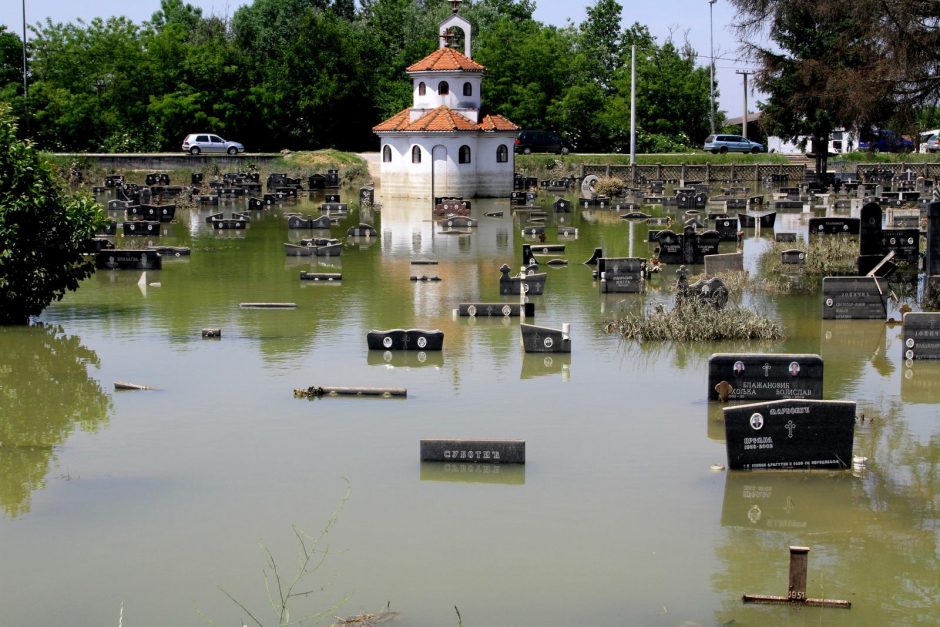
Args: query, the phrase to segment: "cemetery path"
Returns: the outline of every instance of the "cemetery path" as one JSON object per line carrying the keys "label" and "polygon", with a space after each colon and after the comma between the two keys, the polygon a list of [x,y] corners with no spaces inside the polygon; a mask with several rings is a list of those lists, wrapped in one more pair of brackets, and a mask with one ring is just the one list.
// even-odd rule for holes
{"label": "cemetery path", "polygon": [[366,153],[357,153],[357,155],[366,161],[369,173],[373,181],[377,182],[381,179],[380,162],[380,156],[378,152],[368,152]]}

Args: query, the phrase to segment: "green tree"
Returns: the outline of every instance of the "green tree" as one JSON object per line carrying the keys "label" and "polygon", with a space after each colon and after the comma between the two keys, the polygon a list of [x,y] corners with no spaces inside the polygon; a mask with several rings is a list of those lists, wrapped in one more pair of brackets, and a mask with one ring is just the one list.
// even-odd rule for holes
{"label": "green tree", "polygon": [[[933,49],[922,54],[933,56],[936,71],[937,49],[937,3],[931,3],[933,13],[920,13],[921,23],[910,22],[916,7],[922,12],[929,8],[925,2],[865,0],[731,0],[738,12],[737,28],[749,55],[762,65],[755,82],[770,97],[762,107],[762,124],[767,132],[796,140],[801,136],[810,136],[819,179],[824,180],[827,164],[826,147],[830,133],[837,128],[865,128],[889,119],[911,105],[916,95],[925,96],[934,87],[934,95],[940,91],[940,82],[928,76],[930,64],[896,34],[901,29],[921,43],[935,42]],[[774,46],[753,43],[762,39],[755,35],[767,32]]]}
{"label": "green tree", "polygon": [[60,300],[67,290],[76,290],[81,280],[93,274],[94,264],[83,257],[83,251],[89,249],[89,242],[106,217],[102,208],[88,195],[69,196],[64,193],[51,169],[31,145],[16,138],[16,126],[6,106],[0,108],[0,324],[28,324],[30,317],[40,314],[53,300]]}

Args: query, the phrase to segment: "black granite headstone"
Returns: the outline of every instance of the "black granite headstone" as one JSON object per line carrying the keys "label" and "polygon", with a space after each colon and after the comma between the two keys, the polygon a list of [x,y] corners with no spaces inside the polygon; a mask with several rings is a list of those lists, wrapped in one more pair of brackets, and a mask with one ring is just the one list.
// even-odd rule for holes
{"label": "black granite headstone", "polygon": [[860,255],[874,255],[883,254],[882,241],[882,211],[880,206],[876,203],[867,203],[862,208],[860,214]]}
{"label": "black granite headstone", "polygon": [[781,263],[785,265],[802,265],[805,261],[805,252],[798,249],[792,249],[781,252]]}
{"label": "black granite headstone", "polygon": [[940,359],[940,312],[907,312],[903,318],[903,324],[904,358],[908,360],[927,360]]}
{"label": "black granite headstone", "polygon": [[775,235],[775,241],[779,243],[791,243],[796,242],[796,233],[792,232],[776,232]]}
{"label": "black granite headstone", "polygon": [[810,218],[808,232],[810,236],[821,235],[832,235],[836,234],[851,235],[858,235],[860,231],[860,219],[856,218],[842,217],[822,217],[820,218]]}
{"label": "black granite headstone", "polygon": [[661,262],[668,264],[683,263],[683,238],[678,234],[669,230],[665,230],[658,233],[655,240],[658,244],[660,250],[658,256]]}
{"label": "black granite headstone", "polygon": [[804,469],[847,468],[851,466],[856,410],[856,402],[819,400],[780,400],[725,408],[724,413],[728,467],[732,470]]}
{"label": "black granite headstone", "polygon": [[927,276],[935,276],[940,275],[940,202],[932,202],[927,207],[927,236],[926,259],[926,272]]}
{"label": "black granite headstone", "polygon": [[153,270],[162,268],[162,257],[153,251],[141,250],[121,250],[113,249],[98,252],[96,256],[96,269],[103,269]]}
{"label": "black granite headstone", "polygon": [[886,295],[887,283],[882,279],[875,277],[824,277],[823,282],[823,296],[822,319],[886,319]]}
{"label": "black granite headstone", "polygon": [[728,384],[726,400],[741,401],[775,400],[792,398],[807,399],[822,399],[823,387],[823,360],[817,355],[809,354],[717,353],[710,357],[708,367],[708,401],[719,400],[721,395],[716,387],[723,382]]}
{"label": "black granite headstone", "polygon": [[882,247],[881,251],[884,255],[890,252],[895,252],[895,259],[902,261],[914,262],[919,259],[919,252],[920,232],[916,227],[911,229],[884,229],[882,232]]}
{"label": "black granite headstone", "polygon": [[642,283],[642,272],[645,262],[643,258],[599,258],[597,270],[599,280],[599,292],[604,293],[636,293],[641,291]]}
{"label": "black granite headstone", "polygon": [[525,353],[571,353],[571,340],[565,324],[562,329],[556,329],[520,323],[520,328],[523,346]]}
{"label": "black granite headstone", "polygon": [[714,229],[718,234],[721,241],[737,241],[738,225],[738,221],[736,217],[723,216],[725,217],[715,218],[714,223]]}

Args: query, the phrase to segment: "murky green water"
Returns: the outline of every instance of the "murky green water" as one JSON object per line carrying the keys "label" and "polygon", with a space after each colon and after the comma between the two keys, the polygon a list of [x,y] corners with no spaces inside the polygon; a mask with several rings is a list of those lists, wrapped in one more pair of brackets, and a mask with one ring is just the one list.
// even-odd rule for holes
{"label": "murky green water", "polygon": [[[287,231],[284,212],[318,213],[307,200],[255,216],[245,233],[214,233],[203,221],[210,210],[181,211],[159,243],[192,247],[192,257],[169,260],[139,288],[137,272],[99,272],[29,328],[0,328],[0,625],[115,625],[123,603],[123,625],[254,624],[223,592],[247,606],[264,625],[277,623],[264,589],[268,547],[285,581],[294,576],[298,553],[292,525],[316,537],[334,513],[337,521],[321,545],[330,548],[321,565],[294,589],[316,593],[296,600],[292,617],[398,609],[398,625],[457,625],[456,604],[467,627],[541,625],[819,624],[862,625],[937,623],[940,614],[940,363],[903,364],[899,330],[877,322],[821,322],[819,297],[755,297],[753,304],[785,322],[791,339],[771,345],[637,345],[604,334],[601,323],[622,309],[669,299],[670,276],[657,275],[646,295],[599,295],[584,261],[598,245],[608,254],[648,256],[645,226],[631,226],[609,211],[578,212],[565,218],[580,231],[567,245],[568,267],[550,269],[545,296],[536,297],[536,324],[572,324],[571,356],[523,355],[515,320],[451,318],[459,301],[498,300],[499,265],[520,263],[520,223],[505,202],[474,201],[474,214],[503,209],[505,218],[483,218],[471,235],[448,235],[428,219],[426,203],[390,204],[363,219],[380,229],[378,241],[352,246],[338,259],[286,259],[280,244],[311,234]],[[725,462],[721,408],[705,402],[709,354],[745,350],[818,353],[825,359],[827,398],[856,400],[868,419],[856,430],[855,453],[871,459],[867,472],[809,473],[714,473],[708,466]],[[418,440],[434,436],[525,438],[528,451],[525,467],[418,463]],[[852,610],[742,606],[741,594],[786,594],[788,545],[810,546],[808,595],[853,601]],[[442,354],[387,356],[365,350],[368,329],[434,327],[446,332]],[[408,400],[294,399],[292,389],[314,385],[407,387]],[[301,283],[300,270],[342,271],[340,285]],[[294,301],[296,310],[244,310],[244,301]],[[747,237],[743,247],[750,266],[768,239]],[[158,391],[114,392],[116,379],[148,384]],[[332,230],[337,238],[360,219],[356,213]],[[202,340],[200,330],[222,327],[222,340]],[[438,258],[438,266],[411,266],[411,258]],[[436,284],[408,280],[420,274],[439,275]],[[800,228],[799,216],[787,216],[781,229]]]}

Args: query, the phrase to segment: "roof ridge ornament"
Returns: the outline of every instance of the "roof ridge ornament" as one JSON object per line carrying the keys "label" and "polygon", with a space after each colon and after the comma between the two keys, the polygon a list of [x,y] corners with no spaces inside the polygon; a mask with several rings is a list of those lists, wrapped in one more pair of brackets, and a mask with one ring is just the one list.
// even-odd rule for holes
{"label": "roof ridge ornament", "polygon": [[462,0],[448,0],[451,4],[452,11],[453,15],[458,13],[460,4],[462,4]]}

